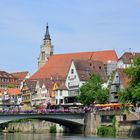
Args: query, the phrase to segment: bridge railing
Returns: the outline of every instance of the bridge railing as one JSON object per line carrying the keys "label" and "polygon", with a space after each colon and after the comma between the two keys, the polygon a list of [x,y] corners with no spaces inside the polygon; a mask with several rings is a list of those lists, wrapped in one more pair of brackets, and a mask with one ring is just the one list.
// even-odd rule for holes
{"label": "bridge railing", "polygon": [[22,113],[27,114],[45,114],[52,113],[50,114],[55,113],[86,113],[93,112],[97,114],[111,115],[114,114],[121,114],[121,110],[120,109],[116,110],[118,109],[111,110],[113,109],[108,109],[104,110],[102,109],[98,109],[94,107],[86,107],[88,106],[84,107],[83,106],[81,107],[74,107],[68,106],[70,107],[65,108],[49,109],[51,108],[47,109],[46,108],[38,109],[34,108],[29,110],[24,110],[20,108],[11,108],[13,109],[9,108],[11,107],[7,108],[0,109],[0,114],[24,114]]}
{"label": "bridge railing", "polygon": [[50,114],[54,113],[52,114],[57,113],[62,113],[60,114],[65,113],[85,113],[85,110],[81,109],[77,110],[74,110],[70,109],[72,110],[64,109],[66,110],[54,109],[46,109],[42,110],[0,110],[0,114]]}

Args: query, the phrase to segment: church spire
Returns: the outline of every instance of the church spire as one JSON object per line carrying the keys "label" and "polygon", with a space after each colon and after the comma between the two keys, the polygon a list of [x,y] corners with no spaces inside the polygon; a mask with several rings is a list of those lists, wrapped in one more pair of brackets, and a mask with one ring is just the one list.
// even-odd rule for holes
{"label": "church spire", "polygon": [[46,25],[46,30],[42,45],[41,46],[40,54],[38,60],[38,69],[39,69],[48,62],[49,57],[52,55],[53,55],[53,47],[51,43],[51,40],[48,28],[48,22]]}
{"label": "church spire", "polygon": [[49,29],[48,24],[47,22],[46,28],[46,32],[44,38],[44,40],[51,40],[49,32],[49,31],[48,27]]}

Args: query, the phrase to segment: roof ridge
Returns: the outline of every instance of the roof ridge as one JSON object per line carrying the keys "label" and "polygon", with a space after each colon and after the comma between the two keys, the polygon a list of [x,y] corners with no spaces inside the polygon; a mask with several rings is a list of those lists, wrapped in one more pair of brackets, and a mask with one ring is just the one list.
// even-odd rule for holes
{"label": "roof ridge", "polygon": [[74,54],[87,53],[92,53],[101,52],[114,51],[115,53],[115,50],[111,49],[113,50],[103,50],[95,51],[91,51],[83,52],[85,51],[81,52],[73,52],[67,53],[57,54],[53,54],[52,56],[56,55],[54,56],[59,55],[65,55]]}
{"label": "roof ridge", "polygon": [[21,73],[28,73],[28,71],[23,71],[19,72],[13,72],[10,74]]}

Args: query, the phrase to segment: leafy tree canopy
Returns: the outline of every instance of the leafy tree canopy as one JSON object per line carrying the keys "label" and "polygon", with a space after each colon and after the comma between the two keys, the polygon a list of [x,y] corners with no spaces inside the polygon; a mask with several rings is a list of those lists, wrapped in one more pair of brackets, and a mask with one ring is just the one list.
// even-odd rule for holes
{"label": "leafy tree canopy", "polygon": [[131,85],[129,86],[134,86],[139,84],[140,82],[140,57],[138,57],[135,59],[134,60],[131,66],[125,70],[126,73],[129,78],[131,79],[129,84]]}
{"label": "leafy tree canopy", "polygon": [[100,77],[100,76],[93,74],[87,82],[80,87],[80,92],[78,98],[81,103],[85,105],[89,105],[94,102],[99,103],[103,103],[107,102],[108,96],[108,90],[103,88],[102,87],[103,82]]}
{"label": "leafy tree canopy", "polygon": [[119,101],[122,102],[128,103],[129,102],[136,104],[136,103],[140,104],[140,57],[139,57],[135,59],[134,60],[131,66],[125,70],[125,72],[130,79],[130,80],[129,84],[127,88],[121,91],[120,92],[119,97]]}

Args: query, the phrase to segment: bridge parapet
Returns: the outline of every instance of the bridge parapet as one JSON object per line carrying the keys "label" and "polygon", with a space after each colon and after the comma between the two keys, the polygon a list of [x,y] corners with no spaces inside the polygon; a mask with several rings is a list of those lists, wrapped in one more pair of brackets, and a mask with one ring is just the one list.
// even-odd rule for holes
{"label": "bridge parapet", "polygon": [[101,115],[121,115],[122,113],[122,111],[120,110],[97,110],[99,111],[94,111],[94,114]]}

